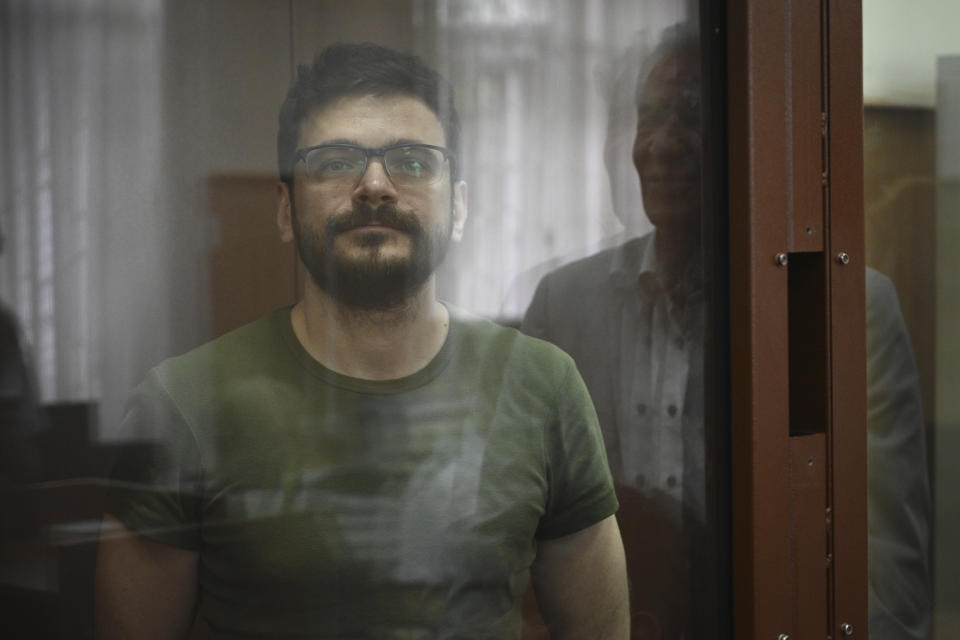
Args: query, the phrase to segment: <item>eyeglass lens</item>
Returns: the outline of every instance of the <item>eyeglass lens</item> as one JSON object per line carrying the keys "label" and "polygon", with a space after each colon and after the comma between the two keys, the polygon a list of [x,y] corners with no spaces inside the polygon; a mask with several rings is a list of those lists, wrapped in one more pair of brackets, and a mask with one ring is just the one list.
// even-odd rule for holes
{"label": "eyeglass lens", "polygon": [[[444,166],[444,154],[438,150],[420,146],[393,147],[383,153],[384,166],[387,174],[394,183],[407,185],[431,183],[441,176]],[[306,174],[312,178],[326,182],[355,182],[365,173],[367,162],[367,152],[361,148],[333,146],[316,148],[310,151],[305,158]]]}

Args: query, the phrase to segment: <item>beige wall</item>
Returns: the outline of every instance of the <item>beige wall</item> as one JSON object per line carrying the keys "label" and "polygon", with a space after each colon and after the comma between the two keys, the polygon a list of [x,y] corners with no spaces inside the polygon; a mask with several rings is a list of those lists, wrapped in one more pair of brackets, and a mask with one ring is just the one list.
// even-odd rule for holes
{"label": "beige wall", "polygon": [[960,54],[960,39],[957,34],[960,23],[960,3],[955,0],[863,0],[864,94],[866,104],[933,107],[936,99],[935,78],[937,56],[948,54]]}

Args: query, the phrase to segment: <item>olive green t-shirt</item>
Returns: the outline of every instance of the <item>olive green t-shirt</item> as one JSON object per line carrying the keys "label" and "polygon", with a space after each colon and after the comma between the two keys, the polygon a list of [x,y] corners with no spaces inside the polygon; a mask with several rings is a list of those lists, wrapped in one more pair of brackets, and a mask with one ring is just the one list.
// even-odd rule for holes
{"label": "olive green t-shirt", "polygon": [[440,352],[425,368],[401,380],[369,381],[338,375],[311,358],[294,335],[287,307],[153,369],[133,394],[124,422],[130,433],[149,433],[157,445],[146,459],[120,460],[106,509],[132,529],[156,541],[200,552],[198,608],[216,638],[519,638],[521,599],[539,540],[560,537],[588,527],[615,512],[617,507],[594,408],[571,359],[549,344],[452,310],[449,334]]}

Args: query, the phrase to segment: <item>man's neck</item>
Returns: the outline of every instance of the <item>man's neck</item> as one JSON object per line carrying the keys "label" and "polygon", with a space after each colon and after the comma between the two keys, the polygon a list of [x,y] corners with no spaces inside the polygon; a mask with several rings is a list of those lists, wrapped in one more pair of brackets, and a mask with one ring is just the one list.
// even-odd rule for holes
{"label": "man's neck", "polygon": [[701,245],[699,228],[689,228],[662,225],[657,228],[654,238],[656,253],[657,270],[664,285],[676,295],[683,297],[701,288],[703,281],[703,249]]}
{"label": "man's neck", "polygon": [[449,325],[449,315],[446,308],[436,300],[434,283],[432,278],[402,305],[388,310],[367,310],[343,305],[310,282],[306,285],[303,297],[293,309],[291,318],[295,334],[310,355],[329,369],[351,377],[372,380],[385,380],[401,378],[420,370],[430,362],[440,350],[446,338]]}

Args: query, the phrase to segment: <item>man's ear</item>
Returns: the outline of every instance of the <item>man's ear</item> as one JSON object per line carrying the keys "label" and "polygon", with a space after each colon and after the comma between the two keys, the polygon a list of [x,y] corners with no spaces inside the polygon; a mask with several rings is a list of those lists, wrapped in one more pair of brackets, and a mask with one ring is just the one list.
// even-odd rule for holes
{"label": "man's ear", "polygon": [[456,182],[453,186],[452,211],[452,228],[451,239],[456,242],[460,242],[463,236],[463,231],[468,215],[468,192],[467,183],[461,180]]}
{"label": "man's ear", "polygon": [[286,243],[293,241],[294,237],[292,218],[292,195],[289,190],[287,183],[281,181],[277,183],[277,203],[276,220],[281,240]]}

